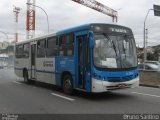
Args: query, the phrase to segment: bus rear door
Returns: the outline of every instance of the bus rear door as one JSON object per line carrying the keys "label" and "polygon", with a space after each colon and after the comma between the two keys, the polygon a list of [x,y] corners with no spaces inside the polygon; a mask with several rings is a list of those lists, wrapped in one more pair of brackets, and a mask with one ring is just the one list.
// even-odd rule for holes
{"label": "bus rear door", "polygon": [[35,67],[36,63],[36,44],[31,44],[31,79],[35,79],[36,69],[36,65]]}

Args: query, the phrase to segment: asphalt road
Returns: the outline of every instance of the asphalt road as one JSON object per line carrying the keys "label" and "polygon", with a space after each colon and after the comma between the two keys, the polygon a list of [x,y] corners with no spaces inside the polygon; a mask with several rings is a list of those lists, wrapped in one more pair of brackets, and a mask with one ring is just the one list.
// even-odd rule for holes
{"label": "asphalt road", "polygon": [[135,89],[131,89],[109,92],[111,93],[95,94],[90,95],[85,93],[80,92],[76,92],[74,96],[70,96],[63,93],[60,89],[56,88],[51,85],[49,85],[38,83],[32,85],[28,85],[24,83],[22,78],[19,78],[14,75],[14,71],[11,69],[0,69],[0,113],[27,114],[58,114],[67,113],[65,114],[72,113],[77,114],[81,113],[94,114],[112,114],[137,113],[141,114],[145,113],[149,113],[160,114],[160,89],[158,88],[140,87]]}

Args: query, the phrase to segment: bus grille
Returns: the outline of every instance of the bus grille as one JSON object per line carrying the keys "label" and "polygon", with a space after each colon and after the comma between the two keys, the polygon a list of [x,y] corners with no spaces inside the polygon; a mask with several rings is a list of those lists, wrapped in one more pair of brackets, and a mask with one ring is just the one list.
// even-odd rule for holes
{"label": "bus grille", "polygon": [[133,76],[126,76],[124,77],[108,77],[108,81],[111,82],[124,82],[132,80]]}
{"label": "bus grille", "polygon": [[126,84],[128,85],[124,84],[123,83],[123,88],[122,85],[109,86],[106,86],[106,90],[114,90],[119,89],[130,88],[131,86],[131,84]]}

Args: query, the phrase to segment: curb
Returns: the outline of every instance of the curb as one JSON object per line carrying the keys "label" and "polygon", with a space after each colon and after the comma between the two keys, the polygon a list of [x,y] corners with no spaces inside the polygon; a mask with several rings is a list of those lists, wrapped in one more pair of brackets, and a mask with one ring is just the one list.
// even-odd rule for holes
{"label": "curb", "polygon": [[138,84],[141,86],[147,87],[160,88],[160,85],[154,86],[156,85],[152,85],[142,84]]}

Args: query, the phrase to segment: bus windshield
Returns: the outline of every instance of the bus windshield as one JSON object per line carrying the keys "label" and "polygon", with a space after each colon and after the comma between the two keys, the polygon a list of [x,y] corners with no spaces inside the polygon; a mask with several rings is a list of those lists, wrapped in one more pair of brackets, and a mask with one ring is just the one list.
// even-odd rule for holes
{"label": "bus windshield", "polygon": [[96,67],[103,68],[129,68],[136,67],[137,65],[137,61],[136,48],[134,39],[133,35],[117,34],[108,34],[102,33],[100,34],[95,34],[95,44],[96,42],[93,52],[94,50],[94,55],[93,53],[94,59],[94,64]]}

